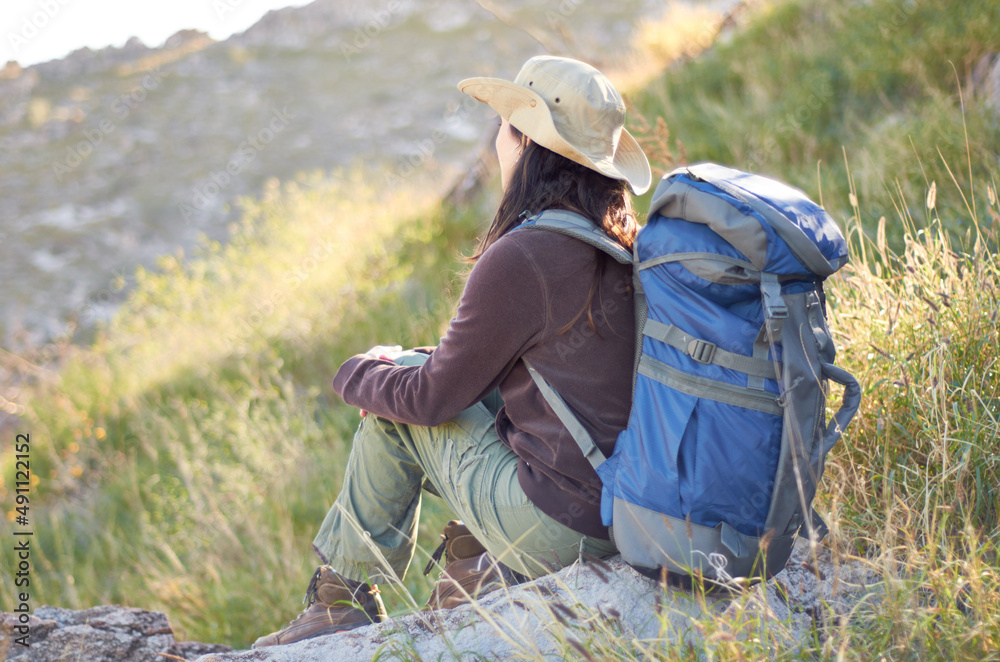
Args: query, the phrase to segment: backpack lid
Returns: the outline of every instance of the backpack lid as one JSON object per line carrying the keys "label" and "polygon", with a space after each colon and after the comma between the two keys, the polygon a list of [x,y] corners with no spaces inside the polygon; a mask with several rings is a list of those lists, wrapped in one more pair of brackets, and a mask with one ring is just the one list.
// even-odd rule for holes
{"label": "backpack lid", "polygon": [[649,212],[650,219],[656,214],[706,225],[736,248],[759,270],[764,270],[768,260],[768,233],[762,224],[767,224],[787,245],[792,254],[812,273],[825,278],[838,270],[846,263],[848,256],[847,244],[837,224],[824,209],[813,202],[800,190],[778,181],[710,163],[705,163],[680,168],[665,176],[656,188]]}

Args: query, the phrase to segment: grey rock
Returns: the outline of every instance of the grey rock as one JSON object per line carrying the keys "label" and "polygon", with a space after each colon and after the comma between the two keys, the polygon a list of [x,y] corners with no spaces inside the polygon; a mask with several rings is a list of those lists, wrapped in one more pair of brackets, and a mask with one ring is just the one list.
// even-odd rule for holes
{"label": "grey rock", "polygon": [[[54,662],[64,660],[85,660],[89,662],[162,662],[164,653],[188,659],[207,653],[227,650],[227,646],[189,642],[176,643],[166,615],[161,612],[115,606],[102,606],[80,611],[43,606],[30,615],[0,613],[0,657],[11,662]],[[25,635],[28,640],[18,642]]]}
{"label": "grey rock", "polygon": [[166,651],[167,654],[187,660],[193,660],[199,657],[210,654],[231,651],[232,647],[221,644],[211,644],[194,641],[186,641],[184,642],[177,642]]}
{"label": "grey rock", "polygon": [[[478,603],[449,610],[415,613],[363,628],[277,647],[204,656],[197,662],[231,662],[239,660],[267,660],[277,662],[304,662],[370,660],[379,652],[387,658],[451,660],[460,658],[505,659],[516,657],[560,657],[561,646],[553,626],[561,621],[576,630],[586,618],[597,617],[617,620],[623,628],[639,638],[656,637],[661,630],[661,617],[677,626],[679,631],[704,614],[704,607],[683,590],[668,590],[669,608],[657,604],[661,592],[653,581],[637,573],[617,556],[601,564],[579,563],[532,582],[486,595]],[[709,599],[708,606],[712,609],[722,599]]]}
{"label": "grey rock", "polygon": [[[850,613],[869,608],[877,608],[882,588],[881,579],[872,564],[859,560],[837,560],[830,549],[822,544],[812,548],[807,542],[799,540],[785,568],[765,585],[758,588],[749,601],[748,607],[765,613],[774,626],[770,634],[787,646],[794,646],[812,632],[837,625],[839,620]],[[727,608],[731,612],[738,607],[734,604]]]}
{"label": "grey rock", "polygon": [[[723,595],[700,598],[683,589],[663,588],[616,557],[601,563],[579,563],[536,581],[487,595],[477,604],[446,611],[416,613],[360,629],[271,648],[206,655],[196,662],[268,661],[273,662],[347,662],[374,658],[442,660],[462,659],[561,658],[572,654],[571,638],[585,639],[594,619],[612,624],[623,631],[622,642],[669,638],[674,641],[692,641],[699,629],[698,622],[719,614],[734,615],[737,609],[749,610],[767,624],[769,634],[791,647],[804,638],[829,609],[842,614],[867,594],[877,577],[863,562],[836,564],[829,551],[819,546],[814,553],[806,542],[800,542],[786,568],[764,586],[754,587],[742,600]],[[746,630],[741,636],[752,637],[756,633]]]}
{"label": "grey rock", "polygon": [[979,63],[983,70],[983,81],[981,86],[981,90],[984,104],[998,115],[1000,115],[1000,54],[992,54],[983,57]]}
{"label": "grey rock", "polygon": [[[718,614],[735,618],[748,612],[777,644],[792,649],[815,629],[836,625],[836,620],[862,608],[878,608],[879,577],[871,565],[860,561],[838,562],[828,548],[800,541],[785,569],[769,582],[738,596],[720,595],[698,596],[682,589],[664,588],[631,568],[619,556],[603,562],[581,562],[538,580],[485,595],[478,604],[434,612],[418,612],[360,629],[261,650],[233,651],[224,645],[176,641],[164,613],[106,605],[82,611],[43,607],[27,618],[31,648],[18,645],[20,614],[0,614],[0,658],[15,662],[45,662],[69,659],[96,662],[161,661],[165,655],[201,662],[269,661],[274,662],[348,662],[375,658],[452,660],[457,659],[562,658],[573,655],[573,640],[585,641],[597,621],[620,632],[617,642],[669,640],[694,643],[702,624]],[[740,628],[740,637],[762,636],[753,627]]]}

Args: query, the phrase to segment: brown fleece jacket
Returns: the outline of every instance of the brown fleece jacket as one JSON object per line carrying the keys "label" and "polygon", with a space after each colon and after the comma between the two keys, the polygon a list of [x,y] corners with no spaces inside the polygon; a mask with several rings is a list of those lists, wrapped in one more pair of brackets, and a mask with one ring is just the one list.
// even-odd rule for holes
{"label": "brown fleece jacket", "polygon": [[[563,398],[607,457],[611,454],[618,434],[627,424],[630,407],[634,344],[634,323],[630,265],[622,265],[587,244],[554,232],[524,229],[508,233],[490,247],[472,269],[456,315],[440,344],[422,366],[402,366],[360,355],[343,363],[334,380],[334,388],[346,403],[401,423],[436,427],[478,401],[498,386],[505,405],[495,419],[498,436],[519,456],[518,480],[529,499],[548,515],[582,534],[608,539],[608,531],[600,519],[600,479],[536,387],[520,358],[525,357]],[[604,274],[592,307],[596,333],[584,313],[564,334],[559,332],[581,313],[598,264],[604,262]]]}

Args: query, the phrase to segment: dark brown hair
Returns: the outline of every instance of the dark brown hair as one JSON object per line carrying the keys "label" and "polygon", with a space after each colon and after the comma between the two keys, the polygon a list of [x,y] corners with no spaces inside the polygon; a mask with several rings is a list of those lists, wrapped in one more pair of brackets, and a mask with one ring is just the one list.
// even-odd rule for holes
{"label": "dark brown hair", "polygon": [[[510,176],[493,221],[470,260],[474,263],[499,238],[522,223],[529,216],[550,209],[562,209],[578,213],[588,218],[606,233],[626,248],[632,250],[638,226],[628,185],[624,180],[613,179],[537,144],[529,139],[512,125],[508,125],[513,136],[518,141],[521,154]],[[584,307],[577,316],[559,332],[565,332],[586,313],[591,328],[596,329],[591,308],[594,297],[598,292],[607,261],[612,258],[596,248],[598,264]]]}

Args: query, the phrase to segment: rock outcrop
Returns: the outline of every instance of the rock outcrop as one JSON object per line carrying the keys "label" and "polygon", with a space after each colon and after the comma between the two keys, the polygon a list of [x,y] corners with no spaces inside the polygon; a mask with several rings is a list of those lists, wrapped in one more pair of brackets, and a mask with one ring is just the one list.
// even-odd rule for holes
{"label": "rock outcrop", "polygon": [[161,612],[114,606],[101,606],[79,611],[48,607],[39,608],[23,622],[19,614],[0,614],[0,657],[11,662],[53,662],[67,660],[85,660],[89,662],[163,662],[171,654],[176,659],[190,659],[207,654],[230,650],[228,646],[195,642],[176,642],[166,615]]}
{"label": "rock outcrop", "polygon": [[[581,562],[539,580],[486,595],[477,605],[435,612],[417,612],[368,627],[269,649],[238,651],[189,642],[176,644],[165,614],[110,606],[74,611],[43,607],[30,620],[32,648],[26,650],[13,643],[17,616],[6,613],[0,623],[0,653],[17,662],[75,659],[106,662],[176,659],[210,662],[266,661],[275,662],[348,662],[373,659],[377,654],[392,659],[457,659],[470,656],[486,659],[507,659],[513,657],[572,657],[595,627],[633,635],[617,637],[623,640],[688,640],[700,631],[699,623],[721,614],[735,615],[740,609],[767,624],[768,636],[784,646],[793,646],[813,630],[852,610],[867,596],[876,595],[877,574],[862,562],[835,563],[829,550],[822,547],[813,555],[805,542],[798,544],[785,570],[765,585],[740,596],[697,597],[682,589],[664,589],[617,558],[604,562]],[[758,635],[751,626],[733,634],[741,638]]]}
{"label": "rock outcrop", "polygon": [[973,69],[970,86],[975,96],[979,98],[984,105],[1000,117],[1000,53],[991,53],[981,57]]}
{"label": "rock outcrop", "polygon": [[[619,556],[602,563],[579,563],[531,583],[486,595],[477,607],[467,606],[448,611],[413,614],[361,629],[268,649],[219,653],[199,658],[198,662],[349,662],[373,659],[377,654],[392,659],[437,659],[583,658],[580,647],[600,622],[605,629],[632,634],[617,639],[685,641],[697,636],[699,622],[716,615],[748,610],[769,628],[766,635],[785,647],[792,647],[816,627],[822,627],[858,604],[871,590],[878,578],[867,564],[859,562],[835,564],[828,549],[821,547],[814,556],[805,542],[799,542],[785,570],[768,583],[740,596],[697,597],[682,589],[660,588],[656,582],[634,571]],[[761,632],[743,630],[736,637],[766,636]]]}

